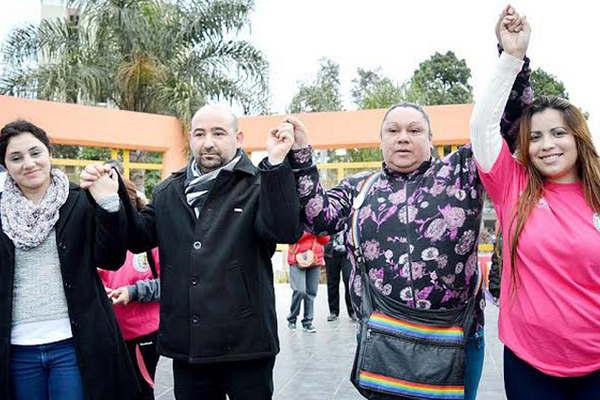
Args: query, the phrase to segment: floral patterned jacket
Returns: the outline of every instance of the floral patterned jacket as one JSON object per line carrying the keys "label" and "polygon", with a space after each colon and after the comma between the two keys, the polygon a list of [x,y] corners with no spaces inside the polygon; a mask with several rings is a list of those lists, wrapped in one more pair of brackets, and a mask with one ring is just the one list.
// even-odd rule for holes
{"label": "floral patterned jacket", "polygon": [[[380,176],[372,185],[359,211],[358,230],[369,277],[374,285],[383,295],[392,297],[411,307],[430,309],[458,307],[472,296],[477,279],[477,251],[483,201],[483,189],[476,168],[470,145],[465,145],[443,159],[433,157],[409,174],[394,172],[383,163]],[[302,209],[302,218],[308,229],[318,234],[334,234],[349,225],[352,213],[352,205],[362,183],[372,172],[361,173],[344,179],[335,187],[326,192],[319,182],[319,174],[312,160],[312,151],[310,147],[289,152],[289,158],[296,175],[297,187]],[[529,68],[527,62],[515,82],[511,97],[506,107],[502,128],[506,133],[510,127],[509,119],[515,121],[521,114],[523,107],[531,102],[532,98],[529,82]],[[352,244],[347,240],[348,256],[353,267],[350,279],[351,294],[355,311],[360,314],[360,299],[363,284],[352,251]],[[484,300],[480,292],[475,314],[474,330],[483,327],[483,316]],[[506,139],[514,142],[514,136]]]}

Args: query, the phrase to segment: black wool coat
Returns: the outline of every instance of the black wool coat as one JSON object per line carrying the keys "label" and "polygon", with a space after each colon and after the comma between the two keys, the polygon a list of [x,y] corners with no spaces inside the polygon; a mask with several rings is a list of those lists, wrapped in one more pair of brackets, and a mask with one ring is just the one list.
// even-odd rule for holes
{"label": "black wool coat", "polygon": [[[124,263],[126,251],[125,246],[125,212],[122,205],[119,212],[109,213],[99,207],[95,207],[88,194],[77,186],[71,185],[66,203],[61,207],[59,219],[55,226],[57,244],[62,278],[77,357],[87,400],[129,400],[136,397],[138,385],[134,371],[116,321],[111,304],[96,271],[97,267],[116,270]],[[0,222],[0,399],[11,400],[10,387],[10,344],[15,253],[14,244],[2,231]]]}
{"label": "black wool coat", "polygon": [[[271,259],[277,243],[294,243],[302,233],[299,214],[300,210],[293,173],[287,162],[274,168],[263,162],[258,170],[244,154],[232,171],[221,171],[215,181],[198,218],[187,203],[184,191],[185,169],[173,174],[155,189],[152,204],[138,213],[130,204],[128,210],[128,248],[136,253],[159,246],[161,265],[161,300],[158,342],[159,352],[168,357],[195,363],[205,363],[254,359],[273,356],[279,352]],[[122,201],[126,202],[126,194],[122,192]]]}

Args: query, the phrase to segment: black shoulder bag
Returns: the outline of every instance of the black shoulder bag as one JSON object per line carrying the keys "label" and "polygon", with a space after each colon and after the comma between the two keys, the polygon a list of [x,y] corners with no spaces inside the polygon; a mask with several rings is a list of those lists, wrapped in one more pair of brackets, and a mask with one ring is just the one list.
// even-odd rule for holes
{"label": "black shoulder bag", "polygon": [[464,399],[464,370],[466,337],[469,333],[472,325],[476,294],[481,286],[481,273],[478,274],[478,282],[472,298],[458,308],[444,310],[440,309],[426,310],[409,307],[396,300],[382,295],[370,281],[360,245],[358,223],[358,211],[368,193],[370,187],[381,173],[374,173],[365,180],[353,205],[351,236],[355,256],[362,278],[362,299],[359,342],[357,347],[351,380],[360,393],[367,398],[374,400],[411,399],[416,400],[435,399],[448,400]]}

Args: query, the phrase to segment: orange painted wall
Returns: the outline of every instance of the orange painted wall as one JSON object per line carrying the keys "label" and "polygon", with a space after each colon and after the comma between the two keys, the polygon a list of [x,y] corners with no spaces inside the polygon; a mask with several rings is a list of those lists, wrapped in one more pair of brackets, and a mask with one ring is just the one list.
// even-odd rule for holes
{"label": "orange painted wall", "polygon": [[[381,109],[369,110],[297,114],[296,116],[305,123],[309,132],[310,140],[313,147],[323,149],[363,147],[378,147],[380,126],[385,110]],[[472,109],[472,103],[462,105],[452,105],[432,106],[424,107],[431,119],[434,145],[464,144],[468,142],[469,132],[469,121]],[[240,117],[240,127],[245,133],[245,148],[250,151],[264,149],[267,132],[272,128],[280,124],[284,116],[279,115],[275,116]]]}
{"label": "orange painted wall", "polygon": [[[163,177],[182,167],[185,163],[186,140],[180,122],[173,117],[104,108],[0,96],[0,126],[19,118],[27,119],[46,130],[56,144],[73,144],[164,152],[163,161]],[[379,131],[384,109],[356,111],[296,114],[308,127],[311,142],[315,148],[327,149],[361,147],[377,147],[379,143]],[[472,104],[458,105],[431,106],[425,108],[431,119],[434,145],[464,144],[468,142],[468,125],[472,108]],[[264,150],[267,133],[272,128],[280,124],[284,116],[257,116],[240,118],[240,128],[245,132],[245,141],[244,148],[248,151]]]}
{"label": "orange painted wall", "polygon": [[164,166],[163,175],[185,164],[184,153],[186,145],[181,125],[177,119],[173,117],[72,104],[24,99],[0,95],[0,126],[19,118],[28,120],[44,129],[55,144],[98,146],[123,149],[134,149],[150,151],[164,152],[163,161]]}

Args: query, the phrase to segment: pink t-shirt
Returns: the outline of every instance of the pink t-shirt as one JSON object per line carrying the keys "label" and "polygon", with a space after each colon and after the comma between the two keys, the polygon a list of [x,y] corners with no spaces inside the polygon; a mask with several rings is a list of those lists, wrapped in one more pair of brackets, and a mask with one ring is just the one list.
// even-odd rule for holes
{"label": "pink t-shirt", "polygon": [[479,171],[484,186],[495,206],[502,229],[503,239],[503,268],[501,284],[499,331],[501,341],[519,357],[545,374],[562,377],[573,377],[586,375],[600,369],[600,215],[594,213],[585,201],[581,183],[562,184],[550,182],[545,183],[541,199],[530,215],[519,238],[516,263],[518,267],[520,282],[516,292],[512,291],[511,267],[509,243],[513,237],[508,233],[515,205],[521,191],[525,189],[528,178],[526,170],[511,155],[507,146],[504,142],[501,152],[489,173]]}
{"label": "pink t-shirt", "polygon": [[[157,331],[159,327],[159,301],[143,303],[135,301],[131,301],[126,306],[120,305],[114,305],[113,309],[122,334],[125,340],[131,340]],[[115,271],[97,269],[98,273],[105,287],[113,289],[134,284],[140,280],[153,279],[153,275],[147,257],[147,253],[135,254],[128,251],[125,262],[121,268]],[[160,265],[158,255],[158,248],[151,250],[154,257],[157,274],[160,275]]]}

